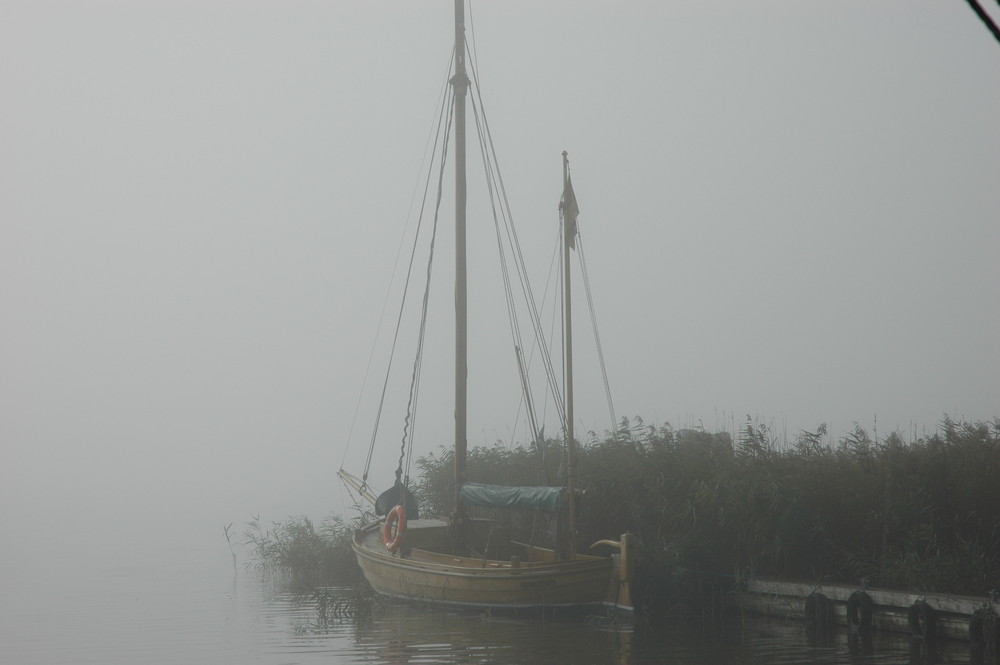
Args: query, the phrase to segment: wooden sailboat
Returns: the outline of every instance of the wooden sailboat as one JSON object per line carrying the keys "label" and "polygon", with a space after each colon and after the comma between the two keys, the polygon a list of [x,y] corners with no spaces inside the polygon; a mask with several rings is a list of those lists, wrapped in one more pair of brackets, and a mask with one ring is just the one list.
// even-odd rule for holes
{"label": "wooden sailboat", "polygon": [[[339,475],[350,486],[374,503],[382,501],[377,513],[388,513],[385,518],[356,531],[353,546],[361,569],[375,591],[386,596],[447,605],[500,609],[608,606],[626,612],[632,612],[630,588],[634,571],[634,546],[630,534],[593,544],[610,548],[611,556],[596,556],[576,551],[576,502],[572,391],[572,336],[565,333],[567,487],[506,488],[467,482],[465,468],[467,448],[466,419],[467,379],[466,207],[465,100],[467,87],[464,0],[455,0],[455,71],[451,81],[454,91],[454,137],[456,170],[455,405],[454,444],[456,507],[451,517],[438,519],[412,519],[416,506],[397,478],[397,488],[376,498],[365,482],[342,470]],[[566,514],[569,528],[560,546],[550,549],[511,540],[503,529],[495,529],[488,520],[472,519],[467,508],[471,505],[509,507]],[[567,158],[563,152],[564,164],[564,315],[570,330],[569,252],[575,233],[576,204],[569,177]],[[385,505],[385,496],[394,497]]]}

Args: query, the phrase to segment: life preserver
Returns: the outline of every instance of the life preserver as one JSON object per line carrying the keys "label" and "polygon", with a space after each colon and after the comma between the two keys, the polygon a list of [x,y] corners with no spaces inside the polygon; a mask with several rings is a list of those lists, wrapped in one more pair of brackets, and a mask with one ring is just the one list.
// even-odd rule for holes
{"label": "life preserver", "polygon": [[400,504],[396,504],[387,514],[385,523],[383,527],[383,539],[386,547],[389,552],[396,552],[400,546],[406,532],[407,522],[404,505]]}
{"label": "life preserver", "polygon": [[805,619],[808,628],[815,630],[821,630],[829,628],[832,621],[832,605],[830,599],[820,592],[813,592],[806,598],[805,607]]}
{"label": "life preserver", "polygon": [[978,610],[971,615],[969,622],[969,639],[972,646],[980,649],[984,648],[987,642],[985,634],[985,624],[986,618],[985,614],[982,610]]}
{"label": "life preserver", "polygon": [[923,600],[917,600],[910,607],[908,613],[908,623],[911,630],[912,638],[920,640],[932,640],[935,635],[935,626],[936,614],[934,610],[928,603]]}
{"label": "life preserver", "polygon": [[1000,637],[1000,619],[991,607],[984,607],[975,611],[969,619],[969,636],[972,646],[979,651],[987,651],[991,654],[997,653],[998,647],[998,637]]}
{"label": "life preserver", "polygon": [[874,613],[874,603],[870,595],[864,591],[858,590],[851,594],[848,600],[847,607],[847,615],[850,632],[855,634],[862,635],[867,635],[872,633]]}

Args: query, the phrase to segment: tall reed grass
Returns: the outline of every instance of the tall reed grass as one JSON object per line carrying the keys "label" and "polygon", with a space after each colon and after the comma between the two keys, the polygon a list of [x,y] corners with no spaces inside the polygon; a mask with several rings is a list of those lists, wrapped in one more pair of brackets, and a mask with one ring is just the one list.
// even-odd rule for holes
{"label": "tall reed grass", "polygon": [[[878,586],[910,590],[984,595],[1000,586],[1000,418],[989,422],[961,422],[945,417],[934,434],[907,442],[896,432],[879,439],[859,426],[838,441],[830,441],[824,427],[799,434],[790,446],[778,446],[767,425],[748,423],[738,435],[647,425],[639,419],[623,420],[617,432],[581,446],[578,457],[578,486],[586,490],[580,508],[579,541],[581,545],[630,531],[639,537],[637,603],[650,613],[677,612],[715,616],[723,598],[744,576],[763,576]],[[316,528],[308,518],[291,518],[266,530],[255,517],[244,531],[251,567],[284,572],[299,586],[354,585],[362,580],[351,546],[352,533],[370,514],[348,521],[335,515]],[[536,449],[500,446],[471,449],[466,466],[469,480],[518,485],[561,484],[565,473],[561,442],[547,441],[544,462]],[[449,514],[455,498],[451,451],[418,459],[420,473],[415,489],[424,514]],[[500,518],[518,539],[551,546],[556,529],[551,517],[493,510],[486,515]]]}
{"label": "tall reed grass", "polygon": [[[578,456],[578,486],[586,489],[579,526],[582,544],[628,531],[638,534],[640,548],[641,602],[652,611],[678,609],[714,612],[722,596],[742,577],[750,575],[860,584],[863,579],[873,586],[982,595],[1000,586],[1000,418],[989,422],[957,422],[945,416],[936,433],[907,443],[898,432],[878,439],[859,426],[837,442],[827,443],[825,428],[800,433],[791,446],[778,449],[768,427],[749,423],[734,441],[732,435],[624,420],[615,435],[583,445]],[[502,484],[542,484],[537,451],[499,446],[471,450],[467,467],[470,480]],[[419,459],[418,495],[428,513],[448,514],[454,497],[450,452]],[[545,539],[553,529],[536,518],[504,516],[520,538]],[[548,477],[561,483],[561,444],[550,440],[546,457]]]}
{"label": "tall reed grass", "polygon": [[327,586],[353,586],[362,580],[361,573],[353,552],[351,544],[353,533],[363,518],[348,521],[339,516],[332,516],[324,520],[317,529],[307,517],[290,518],[265,529],[257,515],[246,524],[244,532],[244,544],[249,554],[249,567],[263,573],[275,573],[286,575],[293,586],[308,588]]}

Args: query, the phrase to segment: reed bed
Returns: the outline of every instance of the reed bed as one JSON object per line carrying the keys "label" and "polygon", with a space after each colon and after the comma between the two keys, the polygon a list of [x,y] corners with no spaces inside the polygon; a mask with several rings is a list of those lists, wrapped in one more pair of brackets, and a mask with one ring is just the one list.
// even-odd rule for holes
{"label": "reed bed", "polygon": [[[650,613],[716,618],[726,596],[743,578],[755,576],[878,586],[916,591],[985,595],[1000,587],[1000,418],[987,422],[959,422],[945,416],[936,432],[907,442],[898,432],[879,438],[859,426],[838,441],[830,441],[824,427],[802,432],[788,445],[780,446],[766,425],[749,422],[738,434],[647,425],[639,419],[623,420],[617,432],[578,447],[578,486],[585,490],[580,506],[579,541],[581,546],[628,531],[636,534],[640,545],[636,605]],[[371,514],[349,521],[333,515],[316,528],[308,518],[291,518],[264,530],[256,517],[243,532],[252,568],[288,573],[294,584],[305,587],[365,585],[350,546],[353,531]],[[471,480],[496,484],[553,485],[564,483],[565,467],[561,443],[549,440],[542,449],[499,445],[470,450],[466,473]],[[450,514],[454,499],[452,453],[444,451],[418,459],[419,476],[414,488],[424,514]],[[520,540],[551,546],[557,530],[554,517],[490,510]]]}
{"label": "reed bed", "polygon": [[[716,613],[723,597],[744,576],[759,576],[861,584],[913,590],[985,595],[1000,584],[1000,418],[989,422],[957,422],[945,416],[936,433],[908,442],[897,432],[878,439],[859,426],[839,441],[827,443],[825,428],[800,433],[790,446],[779,446],[766,426],[749,423],[737,435],[646,425],[640,420],[624,420],[617,433],[581,446],[578,458],[578,486],[587,490],[581,507],[580,542],[584,544],[627,531],[637,534],[640,545],[640,603],[652,612]],[[540,482],[539,454],[534,450],[499,446],[470,451],[467,477],[484,483],[555,484],[562,482],[561,446],[552,440],[547,444],[546,471],[553,483]],[[453,496],[450,452],[421,458],[418,496],[431,512],[448,513]],[[507,520],[519,538],[551,539],[552,525],[512,515]]]}
{"label": "reed bed", "polygon": [[262,573],[275,573],[288,576],[291,586],[312,589],[327,586],[350,586],[360,584],[363,580],[351,546],[352,534],[364,518],[348,521],[339,516],[333,515],[324,520],[317,529],[307,517],[294,517],[274,524],[266,530],[257,515],[248,522],[244,531],[244,544],[249,554],[248,567]]}

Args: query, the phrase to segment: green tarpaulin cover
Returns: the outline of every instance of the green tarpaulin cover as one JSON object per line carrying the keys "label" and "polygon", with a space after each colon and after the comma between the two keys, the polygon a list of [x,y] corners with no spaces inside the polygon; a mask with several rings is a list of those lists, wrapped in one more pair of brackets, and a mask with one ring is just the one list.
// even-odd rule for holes
{"label": "green tarpaulin cover", "polygon": [[560,499],[566,492],[565,488],[559,487],[514,487],[487,485],[476,483],[464,483],[461,488],[460,495],[462,502],[468,505],[501,508],[554,512],[558,510],[560,503]]}

